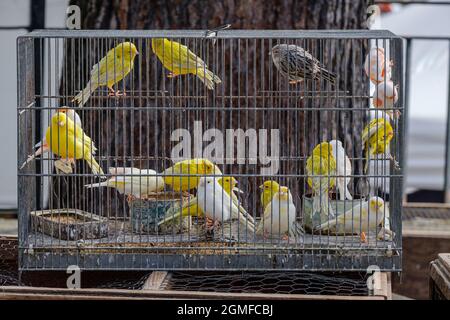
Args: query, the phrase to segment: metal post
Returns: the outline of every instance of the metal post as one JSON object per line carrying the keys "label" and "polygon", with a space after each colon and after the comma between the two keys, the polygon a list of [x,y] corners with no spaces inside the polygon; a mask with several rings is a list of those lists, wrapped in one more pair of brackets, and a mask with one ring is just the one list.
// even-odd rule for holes
{"label": "metal post", "polygon": [[[448,100],[446,127],[446,138],[445,161],[445,167],[444,186],[445,198],[445,202],[448,203],[450,202],[450,185],[449,187],[450,179],[450,167],[449,163],[450,159],[450,123],[450,63],[449,61],[448,70],[448,86],[449,88],[447,92],[448,94]],[[448,54],[450,57],[450,39],[448,42],[449,46]]]}
{"label": "metal post", "polygon": [[[45,0],[33,0],[30,4],[30,24],[28,28],[30,32],[37,29],[45,29]],[[42,45],[42,41],[39,39],[34,39],[34,64],[35,72],[34,76],[35,88],[35,95],[41,95],[41,79],[42,73],[41,58],[41,52],[43,55],[43,51],[41,51],[40,45]],[[34,141],[40,141],[42,133],[41,132],[41,112],[36,109],[34,116],[35,134]],[[36,201],[42,198],[41,197],[40,183],[39,179],[36,179]],[[36,166],[36,174],[41,174],[41,166]],[[36,99],[36,108],[39,108],[41,106],[40,99]],[[38,202],[35,203],[38,205]]]}

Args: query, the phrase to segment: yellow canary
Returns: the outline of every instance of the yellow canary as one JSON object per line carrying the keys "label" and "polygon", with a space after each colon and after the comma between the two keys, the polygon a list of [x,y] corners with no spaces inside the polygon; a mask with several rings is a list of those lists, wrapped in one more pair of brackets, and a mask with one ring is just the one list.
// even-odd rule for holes
{"label": "yellow canary", "polygon": [[315,228],[317,230],[327,230],[341,234],[351,234],[355,233],[361,235],[361,240],[366,243],[366,233],[371,232],[372,234],[376,234],[377,227],[383,224],[386,214],[388,214],[388,208],[385,207],[385,203],[383,199],[379,197],[371,197],[369,200],[358,204],[343,214],[320,225]]}
{"label": "yellow canary", "polygon": [[271,180],[267,180],[260,186],[258,187],[262,190],[261,197],[261,203],[263,207],[264,210],[268,204],[272,201],[272,198],[275,193],[279,191],[280,187],[280,185],[275,181]]}
{"label": "yellow canary", "polygon": [[390,142],[394,136],[394,132],[392,127],[388,119],[384,117],[374,119],[365,127],[362,133],[362,142],[363,148],[366,152],[366,162],[364,171],[367,172],[369,161],[370,156],[379,155],[385,154],[388,150]]}
{"label": "yellow canary", "polygon": [[61,157],[73,161],[76,159],[84,159],[88,164],[94,174],[104,174],[102,169],[93,157],[93,155],[97,149],[90,138],[86,135],[81,127],[73,122],[65,113],[58,112],[52,117],[50,126],[47,129],[45,137],[51,152]]}
{"label": "yellow canary", "polygon": [[[175,209],[175,211],[171,211],[170,208],[166,213],[166,218],[159,222],[159,226],[160,225],[169,221],[181,217],[179,216],[185,217],[190,216],[199,217],[203,217],[204,213],[198,205],[198,201],[197,197],[193,197],[189,202],[184,205],[182,209]],[[237,181],[234,177],[228,176],[223,176],[225,177],[217,178],[218,182],[226,193],[231,196],[233,203],[239,208],[240,212],[247,216],[248,222],[254,224],[254,220],[252,216],[250,216],[240,204],[237,196],[234,191],[241,191],[236,187]]]}
{"label": "yellow canary", "polygon": [[99,63],[95,64],[92,68],[90,74],[90,79],[85,87],[81,92],[77,94],[73,100],[78,103],[80,107],[86,103],[90,96],[98,87],[105,86],[109,89],[112,95],[121,95],[120,90],[114,91],[113,86],[127,76],[133,68],[135,58],[138,53],[136,46],[130,42],[124,42],[119,44],[115,47],[109,50],[105,57],[102,58]]}
{"label": "yellow canary", "polygon": [[221,79],[208,69],[208,67],[202,59],[196,55],[186,46],[174,41],[169,40],[165,38],[152,38],[152,49],[165,68],[170,71],[169,77],[174,77],[180,75],[192,74],[196,76],[206,85],[208,89],[213,90],[215,84],[221,84]]}
{"label": "yellow canary", "polygon": [[306,172],[308,176],[307,182],[309,186],[314,192],[313,207],[314,212],[323,212],[328,216],[334,216],[333,209],[328,204],[328,193],[329,189],[334,187],[335,183],[336,167],[336,161],[333,155],[333,149],[329,142],[322,142],[313,149],[312,155],[307,158],[306,165]]}
{"label": "yellow canary", "polygon": [[221,170],[213,163],[207,159],[197,158],[195,159],[191,159],[185,160],[178,162],[171,167],[162,172],[164,181],[167,185],[171,186],[174,191],[188,191],[196,188],[199,182],[199,175],[210,175],[214,174],[218,175],[222,175]]}
{"label": "yellow canary", "polygon": [[[36,151],[32,154],[28,156],[26,161],[22,165],[20,168],[21,169],[26,165],[37,157],[45,154],[49,152],[49,148],[47,143],[45,137],[41,141],[35,145]],[[61,106],[63,107],[58,108],[58,112],[66,113],[69,118],[76,124],[81,127],[81,119],[77,112],[73,109],[69,108],[65,106]],[[63,158],[55,162],[55,167],[60,170],[69,173],[71,168],[69,163],[65,163]]]}

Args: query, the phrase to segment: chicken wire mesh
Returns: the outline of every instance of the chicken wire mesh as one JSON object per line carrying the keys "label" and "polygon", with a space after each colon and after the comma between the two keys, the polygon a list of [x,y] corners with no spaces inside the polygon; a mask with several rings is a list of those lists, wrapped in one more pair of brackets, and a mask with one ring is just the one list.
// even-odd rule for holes
{"label": "chicken wire mesh", "polygon": [[[289,294],[329,295],[350,296],[367,296],[374,293],[368,289],[367,280],[367,276],[358,273],[351,275],[323,274],[299,272],[272,272],[268,273],[264,272],[223,272],[219,273],[215,272],[206,273],[178,272],[174,272],[162,283],[162,290],[188,291],[242,293]],[[138,278],[128,279],[117,281],[111,281],[97,286],[97,288],[112,289],[120,289],[141,290],[145,285],[148,275]]]}
{"label": "chicken wire mesh", "polygon": [[35,31],[18,39],[18,97],[19,263],[22,270],[63,269],[75,264],[83,269],[246,270],[363,270],[374,265],[383,270],[401,270],[401,216],[403,147],[402,40],[386,31]]}
{"label": "chicken wire mesh", "polygon": [[17,261],[18,243],[17,238],[10,237],[0,236],[0,286],[15,285],[20,285],[21,283],[19,277]]}

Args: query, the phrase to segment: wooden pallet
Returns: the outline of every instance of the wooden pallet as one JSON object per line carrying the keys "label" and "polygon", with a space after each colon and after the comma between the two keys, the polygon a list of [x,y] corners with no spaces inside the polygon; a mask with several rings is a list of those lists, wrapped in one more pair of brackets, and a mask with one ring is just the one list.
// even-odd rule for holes
{"label": "wooden pallet", "polygon": [[402,257],[402,271],[401,278],[394,273],[392,284],[394,292],[404,296],[416,299],[428,299],[430,294],[429,291],[429,268],[430,262],[438,258],[438,254],[442,252],[450,252],[450,204],[432,203],[404,203],[403,208],[402,245],[403,252]]}
{"label": "wooden pallet", "polygon": [[[380,288],[375,290],[371,296],[316,295],[294,294],[238,293],[214,292],[170,290],[168,287],[172,273],[164,271],[154,271],[147,277],[141,290],[113,289],[67,289],[52,287],[6,286],[0,286],[0,300],[34,299],[37,300],[73,300],[90,299],[113,300],[128,299],[132,300],[137,299],[145,299],[149,300],[158,299],[222,299],[245,300],[255,299],[302,300],[386,300],[392,299],[391,282],[391,278],[390,273],[380,273]],[[67,275],[65,272],[45,272],[35,271],[28,273],[33,276],[31,280],[34,285],[39,278],[41,284],[55,283],[56,286],[62,279],[66,279]],[[0,252],[12,265],[17,265],[17,237],[5,236],[0,236],[0,251],[2,247],[1,244],[8,244],[6,251]],[[97,278],[103,276],[107,279],[106,272],[95,272],[93,277]]]}
{"label": "wooden pallet", "polygon": [[438,259],[434,260],[430,265],[429,280],[430,287],[429,288],[430,295],[430,299],[435,300],[450,300],[450,253],[443,253],[438,255]]}
{"label": "wooden pallet", "polygon": [[274,294],[252,293],[233,293],[213,292],[164,290],[170,273],[162,271],[155,271],[150,274],[145,283],[142,290],[106,289],[69,289],[38,287],[22,287],[12,286],[0,287],[0,300],[17,300],[21,299],[46,300],[82,300],[86,299],[93,300],[131,300],[142,299],[146,300],[173,299],[219,299],[242,300],[351,300],[388,300],[392,299],[392,295],[390,281],[390,274],[386,273],[380,273],[381,287],[377,291],[376,289],[373,296],[308,295],[298,294]]}

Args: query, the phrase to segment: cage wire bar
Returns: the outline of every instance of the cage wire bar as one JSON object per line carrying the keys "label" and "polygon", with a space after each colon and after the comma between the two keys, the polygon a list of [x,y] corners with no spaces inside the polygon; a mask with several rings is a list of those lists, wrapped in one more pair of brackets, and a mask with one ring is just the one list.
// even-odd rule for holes
{"label": "cage wire bar", "polygon": [[[365,270],[370,266],[391,271],[401,271],[401,222],[404,152],[402,39],[387,31],[283,31],[265,30],[183,31],[41,30],[19,37],[17,41],[18,80],[18,152],[19,270],[59,270],[74,264],[85,270],[282,270],[301,271]],[[384,80],[372,84],[363,67],[371,48],[384,48],[368,58],[367,70],[383,68]],[[349,162],[330,143],[332,139],[341,141]],[[343,178],[351,195],[344,200],[338,182]],[[182,172],[174,171],[181,160],[194,162]],[[362,134],[371,122],[368,143],[363,147]],[[190,57],[180,70],[176,62],[183,54]],[[395,85],[395,97],[388,96],[389,77]],[[274,180],[281,186],[265,188],[263,182]],[[42,155],[30,158],[40,146],[45,148]],[[266,204],[260,192],[271,191]],[[184,208],[188,217],[176,215]],[[99,61],[109,68],[94,67]],[[102,81],[109,86],[94,86]]]}

